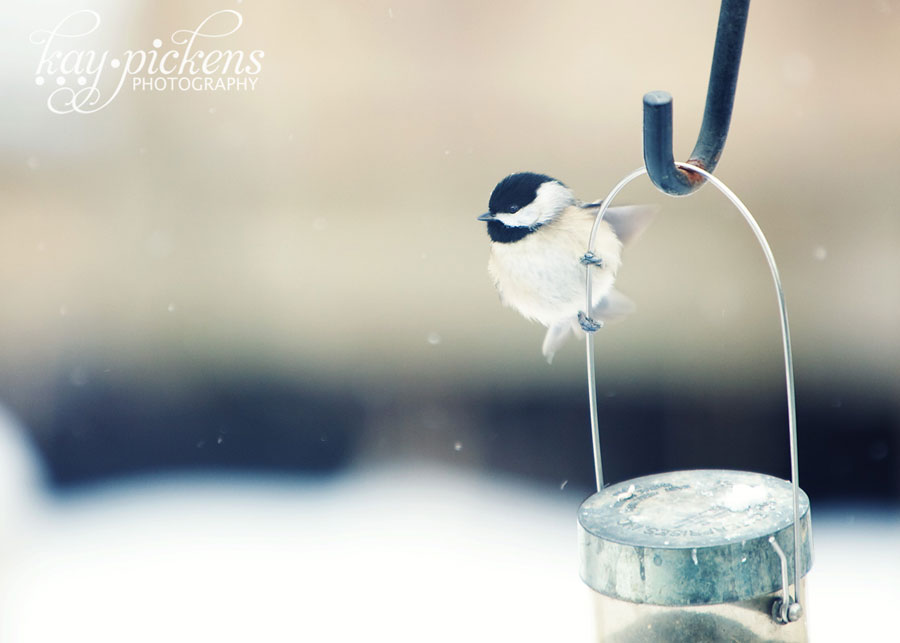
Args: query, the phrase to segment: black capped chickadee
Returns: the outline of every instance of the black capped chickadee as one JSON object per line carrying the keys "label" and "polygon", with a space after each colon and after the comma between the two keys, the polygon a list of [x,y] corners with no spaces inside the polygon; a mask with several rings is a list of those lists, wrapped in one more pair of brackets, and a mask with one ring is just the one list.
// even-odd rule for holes
{"label": "black capped chickadee", "polygon": [[634,302],[613,288],[623,246],[637,237],[648,225],[656,209],[651,206],[629,206],[609,207],[597,232],[592,254],[587,254],[590,234],[601,203],[583,203],[577,200],[571,190],[561,182],[546,175],[524,172],[509,175],[497,184],[489,200],[489,211],[477,218],[486,222],[491,248],[488,270],[504,304],[516,309],[524,316],[548,327],[541,351],[549,362],[570,333],[583,334],[578,315],[585,307],[585,269],[592,272],[592,308],[589,315],[593,321],[602,322],[617,320],[634,311]]}

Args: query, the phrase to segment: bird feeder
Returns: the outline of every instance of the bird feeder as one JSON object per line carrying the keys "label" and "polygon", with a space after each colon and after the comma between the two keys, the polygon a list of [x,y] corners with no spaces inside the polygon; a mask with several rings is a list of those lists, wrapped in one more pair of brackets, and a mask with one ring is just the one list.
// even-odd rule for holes
{"label": "bird feeder", "polygon": [[582,504],[578,513],[580,576],[590,589],[596,618],[596,640],[611,643],[667,643],[807,641],[805,579],[812,562],[809,500],[799,487],[795,400],[789,327],[782,286],[772,252],[758,224],[738,197],[711,173],[719,160],[728,130],[750,0],[723,0],[701,133],[688,163],[674,162],[672,151],[672,98],[666,92],[651,92],[644,96],[644,166],[620,181],[605,199],[597,215],[586,255],[591,257],[597,229],[614,198],[629,182],[646,173],[662,192],[676,196],[688,195],[705,183],[711,183],[730,199],[750,226],[765,253],[776,288],[784,349],[791,470],[790,482],[751,471],[701,470],[661,473],[606,486],[603,479],[596,391],[593,335],[602,325],[591,319],[591,268],[586,269],[586,308],[579,318],[586,333],[587,368],[597,491]]}

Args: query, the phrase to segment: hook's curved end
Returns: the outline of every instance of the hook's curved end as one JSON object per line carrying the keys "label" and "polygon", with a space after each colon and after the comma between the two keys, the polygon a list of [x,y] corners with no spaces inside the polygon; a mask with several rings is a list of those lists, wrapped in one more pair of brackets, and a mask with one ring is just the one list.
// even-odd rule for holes
{"label": "hook's curved end", "polygon": [[[673,119],[672,96],[666,91],[652,91],[643,96],[643,144],[644,162],[649,176],[656,187],[665,193],[675,196],[686,196],[698,188],[706,181],[699,174],[680,169],[674,164],[673,145]],[[706,170],[698,160],[692,159],[687,162]]]}

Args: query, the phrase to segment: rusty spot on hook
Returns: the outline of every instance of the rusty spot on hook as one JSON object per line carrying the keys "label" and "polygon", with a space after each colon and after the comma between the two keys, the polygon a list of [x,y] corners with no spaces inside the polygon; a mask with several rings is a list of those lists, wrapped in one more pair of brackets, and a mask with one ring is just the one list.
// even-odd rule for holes
{"label": "rusty spot on hook", "polygon": [[[679,170],[682,174],[690,183],[693,187],[698,187],[705,182],[705,178],[700,174],[680,167]],[[693,165],[703,170],[707,170],[707,168],[702,160],[694,158],[692,158],[686,161],[687,164]]]}

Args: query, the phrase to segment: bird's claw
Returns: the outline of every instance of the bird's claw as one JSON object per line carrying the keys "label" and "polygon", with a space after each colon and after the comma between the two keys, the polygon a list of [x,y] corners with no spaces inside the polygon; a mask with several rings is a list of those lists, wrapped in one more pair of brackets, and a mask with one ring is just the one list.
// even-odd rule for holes
{"label": "bird's claw", "polygon": [[586,332],[595,332],[601,329],[604,325],[602,321],[594,320],[581,311],[579,311],[577,317],[580,327]]}
{"label": "bird's claw", "polygon": [[587,266],[590,265],[596,266],[599,268],[603,268],[603,260],[592,252],[589,251],[583,255],[580,259],[580,263]]}

